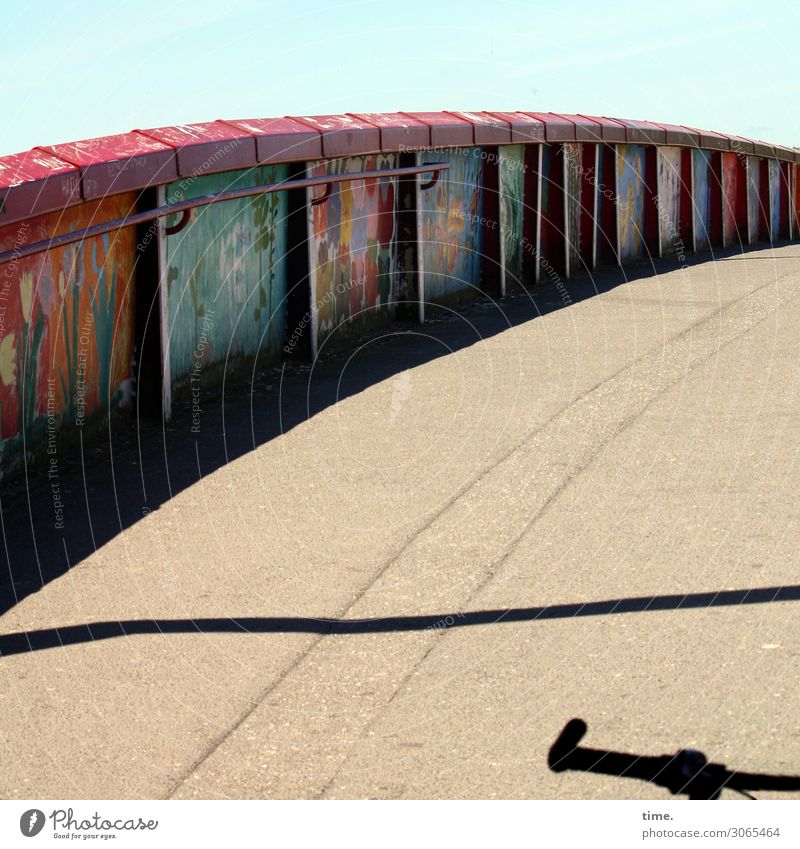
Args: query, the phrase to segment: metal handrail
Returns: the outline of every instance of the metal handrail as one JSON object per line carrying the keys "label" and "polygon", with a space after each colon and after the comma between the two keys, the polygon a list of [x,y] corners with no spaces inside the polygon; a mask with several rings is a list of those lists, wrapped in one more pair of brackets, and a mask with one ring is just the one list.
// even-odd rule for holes
{"label": "metal handrail", "polygon": [[426,190],[435,186],[441,172],[449,169],[449,163],[431,163],[426,165],[367,171],[289,180],[273,184],[235,189],[172,203],[65,234],[0,253],[0,265],[117,230],[178,213],[183,213],[181,220],[174,226],[166,230],[168,234],[177,233],[187,225],[193,209],[211,204],[292,189],[326,185],[326,192],[318,199],[312,199],[312,204],[322,203],[330,197],[333,184],[337,183],[397,176],[408,176],[431,172],[433,178],[419,188]]}

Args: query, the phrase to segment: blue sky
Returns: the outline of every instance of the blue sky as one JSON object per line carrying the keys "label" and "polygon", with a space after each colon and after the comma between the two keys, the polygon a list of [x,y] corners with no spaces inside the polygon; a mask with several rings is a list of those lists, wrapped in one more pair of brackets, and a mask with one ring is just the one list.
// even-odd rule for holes
{"label": "blue sky", "polygon": [[727,2],[487,2],[348,2],[225,0],[137,0],[38,1],[33,5],[0,0],[3,70],[0,84],[4,113],[0,128],[0,153],[145,127],[229,118],[367,111],[479,109],[579,112],[680,123],[800,146],[800,4]]}

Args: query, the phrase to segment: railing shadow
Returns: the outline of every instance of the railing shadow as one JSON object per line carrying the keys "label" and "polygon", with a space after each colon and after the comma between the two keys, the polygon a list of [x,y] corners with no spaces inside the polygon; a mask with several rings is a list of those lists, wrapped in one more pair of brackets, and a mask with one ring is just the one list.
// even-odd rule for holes
{"label": "railing shadow", "polygon": [[534,607],[357,619],[331,619],[307,617],[263,617],[131,620],[103,621],[0,635],[0,657],[109,639],[139,635],[238,633],[242,634],[299,633],[326,635],[349,635],[441,630],[474,626],[532,622],[621,614],[738,606],[800,600],[800,585],[714,592],[621,598],[591,602]]}

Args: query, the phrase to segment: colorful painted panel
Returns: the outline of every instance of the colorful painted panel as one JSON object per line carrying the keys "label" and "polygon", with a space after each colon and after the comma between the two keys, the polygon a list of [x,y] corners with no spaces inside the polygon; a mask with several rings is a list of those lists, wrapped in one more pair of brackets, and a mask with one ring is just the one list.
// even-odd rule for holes
{"label": "colorful painted panel", "polygon": [[[28,452],[45,444],[54,448],[55,432],[60,425],[82,426],[90,415],[130,401],[132,397],[131,364],[134,341],[134,294],[132,280],[135,261],[135,229],[125,229],[0,266],[0,466],[4,470],[22,458],[23,431]],[[135,194],[124,194],[103,199],[0,228],[0,250],[7,251],[74,230],[125,216],[135,208]]]}
{"label": "colorful painted panel", "polygon": [[675,256],[684,252],[684,247],[680,234],[680,197],[682,182],[681,166],[682,152],[681,147],[671,146],[663,146],[658,148],[657,196],[658,202],[659,236],[662,256]]}
{"label": "colorful painted panel", "polygon": [[747,156],[747,184],[748,230],[748,239],[750,243],[758,241],[760,235],[761,207],[760,192],[760,158],[755,156]]}
{"label": "colorful painted panel", "polygon": [[775,240],[780,239],[781,227],[780,193],[781,191],[781,170],[779,161],[775,159],[768,159],[769,177],[769,198],[770,208],[769,212],[770,230],[770,239]]}
{"label": "colorful painted panel", "polygon": [[790,166],[792,194],[790,202],[790,209],[793,209],[793,232],[792,237],[796,238],[800,237],[800,164],[795,164]]}
{"label": "colorful painted panel", "polygon": [[[311,295],[314,318],[313,342],[314,352],[332,332],[345,322],[356,319],[367,320],[386,310],[393,302],[392,287],[397,269],[397,229],[395,209],[397,178],[373,178],[333,184],[331,196],[323,203],[309,207],[311,235],[310,246]],[[378,154],[352,157],[316,162],[308,170],[314,175],[354,173],[397,167],[397,154]],[[308,189],[309,200],[321,194],[321,188]]]}
{"label": "colorful painted panel", "polygon": [[580,267],[581,235],[580,229],[582,194],[582,145],[569,143],[563,145],[563,153],[565,160],[565,207],[567,258],[567,272],[568,276]]}
{"label": "colorful painted panel", "polygon": [[522,270],[522,248],[524,205],[524,180],[525,176],[524,145],[506,145],[499,148],[500,217],[502,255],[503,290],[521,284]]}
{"label": "colorful painted panel", "polygon": [[442,175],[433,189],[421,192],[419,203],[422,265],[424,278],[424,296],[426,301],[443,299],[470,290],[477,291],[480,286],[483,202],[482,181],[484,161],[481,148],[454,148],[451,152],[428,151],[419,154],[420,163],[447,161],[451,168]]}
{"label": "colorful painted panel", "polygon": [[618,226],[621,262],[627,262],[643,257],[645,244],[644,238],[645,168],[646,149],[643,145],[617,145],[617,185],[618,207]]}
{"label": "colorful painted panel", "polygon": [[722,206],[723,228],[723,245],[727,247],[736,244],[740,238],[737,226],[736,213],[737,208],[739,169],[739,162],[737,154],[725,152],[722,155],[722,185],[723,195]]}
{"label": "colorful painted panel", "polygon": [[696,250],[710,250],[710,220],[711,208],[710,195],[712,182],[711,157],[711,152],[706,150],[693,150],[693,202],[695,245]]}
{"label": "colorful painted panel", "polygon": [[[208,365],[228,361],[231,357],[252,356],[263,351],[278,357],[285,335],[286,274],[285,269],[287,198],[284,191],[197,208],[189,228],[166,238],[168,359],[172,387],[179,387],[195,379]],[[247,186],[271,184],[287,178],[287,166],[264,166],[255,168],[192,177],[170,184],[166,191],[167,203]]]}

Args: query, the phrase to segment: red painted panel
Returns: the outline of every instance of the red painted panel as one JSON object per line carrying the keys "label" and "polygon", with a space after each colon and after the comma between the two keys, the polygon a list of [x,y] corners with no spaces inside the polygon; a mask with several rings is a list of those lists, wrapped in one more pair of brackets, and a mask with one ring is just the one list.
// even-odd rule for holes
{"label": "red painted panel", "polygon": [[486,113],[504,121],[510,125],[512,143],[527,142],[541,143],[545,141],[545,126],[543,122],[521,112],[492,112]]}
{"label": "red painted panel", "polygon": [[508,122],[488,112],[465,112],[457,111],[447,113],[463,119],[473,124],[474,140],[475,145],[491,145],[511,143],[511,128]]}
{"label": "red painted panel", "polygon": [[474,131],[471,123],[451,113],[443,112],[403,112],[402,114],[417,119],[430,127],[431,133],[431,145],[435,147],[442,146],[470,146],[474,144]]}
{"label": "red painted panel", "polygon": [[58,210],[80,202],[80,173],[79,169],[41,150],[29,151],[0,158],[0,225],[15,222],[34,215]]}
{"label": "red painted panel", "polygon": [[587,119],[599,125],[601,132],[602,141],[608,143],[624,143],[626,140],[626,132],[625,128],[620,122],[610,118],[598,116],[594,116],[580,115],[579,117]]}
{"label": "red painted panel", "polygon": [[323,155],[327,157],[337,157],[380,152],[381,138],[379,129],[367,121],[348,115],[319,115],[298,117],[293,119],[319,131],[322,135]]}
{"label": "red painted panel", "polygon": [[390,152],[408,149],[423,149],[431,146],[431,140],[430,126],[403,113],[353,113],[353,117],[367,122],[379,128],[381,140],[381,151]]}
{"label": "red painted panel", "polygon": [[666,131],[666,144],[671,145],[700,147],[700,133],[683,126],[658,122],[652,122],[657,126]]}
{"label": "red painted panel", "polygon": [[221,121],[147,129],[138,131],[143,134],[176,149],[179,176],[185,176],[195,173],[210,173],[237,168],[253,167],[256,163],[256,149],[254,135],[239,128]]}
{"label": "red painted panel", "polygon": [[576,141],[598,142],[602,140],[602,129],[598,122],[594,120],[581,115],[558,113],[558,117],[564,118],[575,126],[575,135]]}
{"label": "red painted panel", "polygon": [[647,121],[627,119],[618,119],[619,123],[623,124],[626,129],[626,142],[634,144],[667,144],[667,139],[666,129],[654,123]]}
{"label": "red painted panel", "polygon": [[252,133],[256,141],[256,154],[258,163],[283,162],[321,158],[323,154],[322,149],[322,137],[320,131],[291,118],[257,118],[226,121],[230,126]]}
{"label": "red painted panel", "polygon": [[686,129],[699,135],[700,143],[700,147],[708,149],[725,151],[730,150],[730,143],[727,137],[715,132],[703,130],[687,126]]}
{"label": "red painted panel", "polygon": [[526,112],[526,114],[541,121],[545,124],[545,137],[548,142],[556,142],[575,141],[575,126],[572,122],[561,116],[554,113],[530,112]]}
{"label": "red painted panel", "polygon": [[177,179],[176,157],[173,148],[137,132],[133,132],[39,148],[81,169],[83,198],[87,200],[139,189]]}

